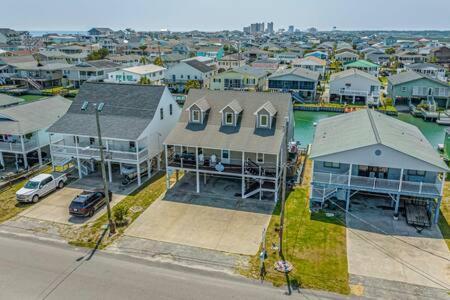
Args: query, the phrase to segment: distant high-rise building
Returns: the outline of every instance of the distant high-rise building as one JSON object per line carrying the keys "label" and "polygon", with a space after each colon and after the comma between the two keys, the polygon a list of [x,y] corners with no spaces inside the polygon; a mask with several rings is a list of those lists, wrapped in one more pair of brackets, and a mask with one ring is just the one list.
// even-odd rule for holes
{"label": "distant high-rise building", "polygon": [[292,25],[291,24],[288,28],[288,33],[293,33],[294,31],[294,26]]}
{"label": "distant high-rise building", "polygon": [[247,27],[243,27],[243,32],[246,34],[250,34],[251,32],[251,27],[249,26],[245,26]]}
{"label": "distant high-rise building", "polygon": [[253,34],[259,33],[263,33],[265,28],[265,24],[263,23],[252,23],[250,26],[250,32]]}
{"label": "distant high-rise building", "polygon": [[268,22],[267,25],[267,32],[271,34],[272,33],[274,33],[273,22]]}

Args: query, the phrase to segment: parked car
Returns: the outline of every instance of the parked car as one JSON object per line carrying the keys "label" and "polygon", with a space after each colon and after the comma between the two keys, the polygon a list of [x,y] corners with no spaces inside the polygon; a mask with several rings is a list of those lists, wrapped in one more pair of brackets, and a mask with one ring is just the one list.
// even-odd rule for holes
{"label": "parked car", "polygon": [[[69,207],[69,213],[75,216],[90,217],[94,215],[95,211],[102,207],[106,204],[106,200],[104,192],[98,191],[84,191],[75,197],[72,201]],[[111,200],[112,194],[110,191],[109,195]]]}
{"label": "parked car", "polygon": [[[134,165],[123,165],[121,170],[121,174],[123,175],[122,185],[127,185],[132,182],[136,180],[137,180],[137,167]],[[145,164],[141,164],[140,169],[141,176],[147,174],[148,168],[146,162]]]}
{"label": "parked car", "polygon": [[40,174],[32,178],[20,189],[16,193],[16,198],[18,202],[38,202],[40,198],[54,191],[59,188],[63,188],[67,180],[66,174],[54,172],[50,174]]}

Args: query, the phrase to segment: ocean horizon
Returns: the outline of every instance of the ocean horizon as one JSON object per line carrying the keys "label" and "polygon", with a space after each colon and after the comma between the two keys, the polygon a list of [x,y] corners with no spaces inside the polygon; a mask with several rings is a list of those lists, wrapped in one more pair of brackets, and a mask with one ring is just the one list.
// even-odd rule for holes
{"label": "ocean horizon", "polygon": [[29,31],[30,35],[35,37],[42,36],[46,34],[51,34],[68,35],[72,35],[79,34],[86,35],[89,33],[86,31],[81,30],[77,31],[73,31],[55,30],[47,30],[45,31]]}

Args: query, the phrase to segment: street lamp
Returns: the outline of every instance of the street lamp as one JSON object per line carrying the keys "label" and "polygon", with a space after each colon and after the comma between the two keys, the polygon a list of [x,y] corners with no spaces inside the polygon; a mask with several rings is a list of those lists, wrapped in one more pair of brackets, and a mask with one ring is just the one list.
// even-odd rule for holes
{"label": "street lamp", "polygon": [[[101,169],[105,196],[106,202],[108,219],[109,223],[110,233],[113,234],[115,233],[115,225],[112,219],[111,212],[110,204],[109,183],[106,177],[106,171],[104,157],[104,153],[103,149],[101,133],[99,117],[99,113],[103,111],[104,105],[103,101],[100,103],[92,103],[94,107],[95,111],[96,122],[98,139],[100,155]],[[88,101],[84,101],[81,107],[82,112],[88,110],[89,103]]]}

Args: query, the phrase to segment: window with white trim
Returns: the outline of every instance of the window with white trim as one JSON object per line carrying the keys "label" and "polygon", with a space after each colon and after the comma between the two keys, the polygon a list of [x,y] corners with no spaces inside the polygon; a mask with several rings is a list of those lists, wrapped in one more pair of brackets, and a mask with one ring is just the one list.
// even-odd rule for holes
{"label": "window with white trim", "polygon": [[266,114],[261,114],[259,120],[259,127],[261,127],[265,128],[269,127],[269,116]]}
{"label": "window with white trim", "polygon": [[225,125],[233,125],[233,113],[229,112],[226,112],[225,115],[224,121]]}
{"label": "window with white trim", "polygon": [[200,121],[200,111],[198,110],[192,110],[191,120],[192,122],[196,122],[199,123]]}

